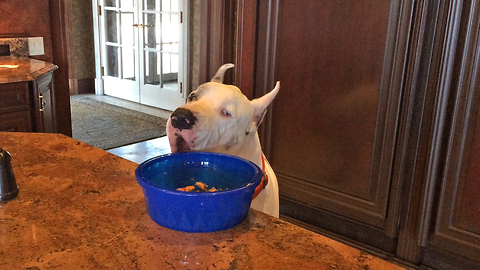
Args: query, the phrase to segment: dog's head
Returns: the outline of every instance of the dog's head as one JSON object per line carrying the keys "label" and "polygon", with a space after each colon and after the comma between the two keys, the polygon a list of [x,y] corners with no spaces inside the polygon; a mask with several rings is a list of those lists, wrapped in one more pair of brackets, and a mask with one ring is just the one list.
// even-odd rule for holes
{"label": "dog's head", "polygon": [[256,99],[250,101],[236,86],[222,84],[224,74],[226,70],[233,67],[233,64],[224,64],[217,72],[212,81],[201,85],[189,95],[186,104],[176,109],[171,115],[167,123],[167,133],[170,143],[172,152],[197,151],[211,151],[228,153],[232,147],[243,145],[249,138],[255,138],[257,129],[261,122],[266,112],[267,108],[278,92],[280,87],[279,82],[272,91],[260,98]]}

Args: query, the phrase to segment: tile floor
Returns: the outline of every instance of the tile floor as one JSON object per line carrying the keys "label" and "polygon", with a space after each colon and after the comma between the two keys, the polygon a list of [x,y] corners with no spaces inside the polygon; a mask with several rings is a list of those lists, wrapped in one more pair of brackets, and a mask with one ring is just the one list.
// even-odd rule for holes
{"label": "tile floor", "polygon": [[[168,142],[168,138],[166,136],[154,139],[129,145],[111,149],[106,151],[136,163],[140,163],[150,158],[160,155],[170,153],[170,147]],[[140,104],[108,96],[88,95],[88,97],[104,102],[123,107],[145,113],[157,116],[167,119],[171,112],[164,110]]]}

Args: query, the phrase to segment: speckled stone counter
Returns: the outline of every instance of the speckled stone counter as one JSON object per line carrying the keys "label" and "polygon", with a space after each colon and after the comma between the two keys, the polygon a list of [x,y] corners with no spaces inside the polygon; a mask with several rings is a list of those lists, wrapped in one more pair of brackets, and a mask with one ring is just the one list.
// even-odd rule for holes
{"label": "speckled stone counter", "polygon": [[59,67],[51,63],[46,62],[29,58],[18,58],[7,56],[3,56],[5,57],[0,57],[0,84],[7,83],[26,81],[31,81],[42,75],[52,71]]}
{"label": "speckled stone counter", "polygon": [[33,133],[0,133],[0,147],[10,152],[19,192],[19,197],[0,205],[0,269],[151,269],[313,269],[342,269],[346,270],[365,269],[404,269],[395,265],[289,223],[252,210],[246,221],[231,229],[213,233],[186,233],[169,230],[154,223],[148,215],[141,188],[136,182],[134,174],[137,164],[62,135]]}

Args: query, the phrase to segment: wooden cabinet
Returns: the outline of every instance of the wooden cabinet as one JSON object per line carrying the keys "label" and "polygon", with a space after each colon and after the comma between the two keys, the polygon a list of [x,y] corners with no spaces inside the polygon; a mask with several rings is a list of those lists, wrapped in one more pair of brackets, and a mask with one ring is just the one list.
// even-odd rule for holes
{"label": "wooden cabinet", "polygon": [[346,1],[303,1],[286,0],[282,1],[259,1],[259,43],[257,53],[257,95],[269,90],[276,80],[281,81],[281,89],[271,109],[270,114],[261,134],[264,150],[278,177],[281,196],[281,214],[392,253],[396,250],[400,199],[400,180],[393,177],[398,134],[397,130],[401,115],[402,95],[410,29],[413,19],[411,14],[414,4],[410,1],[374,1],[368,0]]}
{"label": "wooden cabinet", "polygon": [[0,107],[0,131],[32,131],[33,127],[31,117],[31,111],[32,113],[31,104],[32,97],[28,82],[18,82],[12,83],[0,84],[0,99],[3,104]]}
{"label": "wooden cabinet", "polygon": [[55,119],[53,79],[53,73],[49,72],[29,81],[0,84],[0,100],[4,103],[0,107],[0,131],[19,132],[46,132],[51,133],[56,132]]}
{"label": "wooden cabinet", "polygon": [[32,130],[31,126],[30,113],[29,111],[19,111],[21,112],[16,112],[4,113],[0,114],[0,131],[13,132],[30,131]]}
{"label": "wooden cabinet", "polygon": [[281,89],[266,117],[260,132],[262,147],[277,175],[280,189],[282,217],[311,229],[407,263],[444,270],[459,269],[480,269],[480,118],[480,0],[419,1],[403,0],[354,0],[350,1],[316,0],[295,1],[291,0],[246,1],[239,0],[238,32],[254,39],[238,37],[236,81],[242,84],[254,77],[252,89],[241,89],[258,97],[273,88],[276,80],[281,81]]}
{"label": "wooden cabinet", "polygon": [[433,164],[436,169],[434,177],[428,181],[431,185],[431,191],[428,203],[432,206],[432,217],[425,242],[425,257],[424,264],[439,269],[480,269],[480,5],[480,1],[463,1],[463,3],[455,3],[446,9],[447,13],[455,14],[446,30],[448,36],[446,49],[441,59],[442,67],[439,71],[440,78],[444,83],[438,88],[443,95],[438,99],[439,111],[436,120],[441,128],[434,134],[443,138],[435,149],[437,154],[432,156]]}
{"label": "wooden cabinet", "polygon": [[34,107],[35,115],[35,127],[38,132],[52,133],[56,132],[55,119],[56,119],[55,110],[53,86],[53,73],[47,73],[33,81]]}

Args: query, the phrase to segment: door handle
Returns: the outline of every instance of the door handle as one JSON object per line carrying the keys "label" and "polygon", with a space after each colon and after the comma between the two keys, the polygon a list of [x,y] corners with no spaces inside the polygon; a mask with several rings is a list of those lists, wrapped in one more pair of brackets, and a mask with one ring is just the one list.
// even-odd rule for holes
{"label": "door handle", "polygon": [[133,24],[132,26],[140,28],[143,28],[145,26],[142,24]]}
{"label": "door handle", "polygon": [[39,100],[40,106],[39,111],[42,112],[46,109],[45,108],[46,102],[45,102],[43,94],[40,93],[39,96]]}

